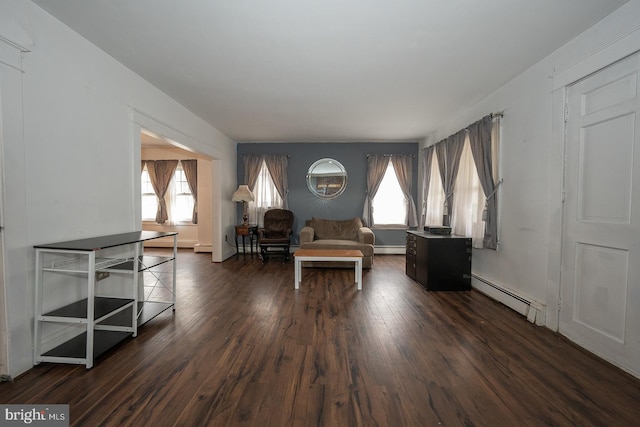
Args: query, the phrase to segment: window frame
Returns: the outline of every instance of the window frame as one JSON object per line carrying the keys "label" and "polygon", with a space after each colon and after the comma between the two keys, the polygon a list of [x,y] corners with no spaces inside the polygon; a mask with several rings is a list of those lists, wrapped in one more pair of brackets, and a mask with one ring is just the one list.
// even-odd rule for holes
{"label": "window frame", "polygon": [[[256,224],[261,227],[263,224],[263,217],[266,210],[277,208],[281,208],[284,206],[284,202],[278,193],[274,182],[268,170],[265,160],[263,158],[261,166],[252,191],[256,200],[248,202],[248,206],[249,222],[252,224]],[[271,206],[259,205],[257,203],[262,193],[267,192],[268,191],[276,199],[271,201],[280,203],[271,203]],[[262,191],[260,187],[265,179],[271,184],[271,188]]]}
{"label": "window frame", "polygon": [[[174,197],[191,196],[193,204],[195,200],[186,180],[186,176],[182,167],[181,161],[179,160],[170,182],[169,187],[165,195],[165,200],[169,217],[166,224],[157,224],[156,217],[155,209],[152,217],[143,217],[143,209],[144,203],[142,202],[143,198],[153,196],[156,211],[158,198],[148,176],[148,171],[146,163],[143,167],[141,175],[141,221],[143,224],[160,226],[171,226],[175,225],[186,226],[198,226],[194,224],[192,216],[187,219],[183,219],[175,220],[173,216],[174,210]],[[178,182],[184,182],[181,187],[186,186],[189,192],[182,192],[178,194],[175,191]],[[185,180],[176,180],[179,173],[183,176]],[[152,192],[150,193],[144,190],[151,186]]]}
{"label": "window frame", "polygon": [[[408,217],[409,211],[408,206],[409,202],[402,192],[397,176],[393,162],[389,161],[384,175],[376,194],[372,199],[372,223],[371,228],[376,229],[408,229]],[[375,204],[375,200],[380,194],[380,189],[383,187],[385,180],[390,179],[389,174],[394,178],[398,191],[398,192],[403,200],[403,213],[404,219],[402,223],[378,223],[375,219],[376,213]],[[391,206],[395,206],[395,203],[391,203]]]}

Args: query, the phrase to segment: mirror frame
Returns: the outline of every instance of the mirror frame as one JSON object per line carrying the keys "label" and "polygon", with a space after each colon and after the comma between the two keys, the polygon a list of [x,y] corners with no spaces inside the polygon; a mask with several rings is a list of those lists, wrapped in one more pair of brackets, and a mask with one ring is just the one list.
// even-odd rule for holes
{"label": "mirror frame", "polygon": [[[343,165],[335,159],[329,158],[323,158],[316,161],[310,166],[306,175],[306,181],[309,191],[316,197],[327,200],[339,197],[346,189],[348,178],[347,172]],[[324,194],[316,190],[317,183],[312,180],[318,176],[313,173],[318,166],[328,163],[334,165],[341,171],[334,176],[339,176],[343,178],[341,187],[335,192],[330,194]]]}

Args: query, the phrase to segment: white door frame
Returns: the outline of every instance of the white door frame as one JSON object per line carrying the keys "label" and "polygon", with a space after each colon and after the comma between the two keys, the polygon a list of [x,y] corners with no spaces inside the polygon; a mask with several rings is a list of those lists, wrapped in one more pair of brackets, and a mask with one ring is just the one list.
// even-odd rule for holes
{"label": "white door frame", "polygon": [[4,255],[4,208],[5,204],[4,179],[3,133],[2,114],[2,92],[0,83],[0,376],[9,376],[8,367],[8,338],[7,321],[6,298],[5,286]]}
{"label": "white door frame", "polygon": [[[132,150],[131,157],[133,161],[132,167],[138,179],[134,179],[133,205],[135,210],[132,220],[134,229],[141,229],[141,202],[140,198],[141,190],[140,176],[141,160],[141,132],[143,128],[162,136],[172,141],[179,141],[180,145],[175,145],[180,148],[200,154],[210,158],[212,167],[212,201],[221,200],[220,162],[209,149],[185,133],[167,124],[136,108],[131,109],[132,132]],[[221,244],[217,243],[222,241],[221,237],[222,233],[221,224],[222,213],[220,204],[214,202],[212,208],[212,262],[221,262],[223,258],[223,252]]]}
{"label": "white door frame", "polygon": [[[7,309],[7,292],[5,276],[7,272],[5,265],[6,256],[5,251],[7,246],[5,240],[5,221],[8,217],[5,192],[5,176],[6,170],[4,160],[7,155],[7,138],[15,138],[18,131],[18,138],[22,138],[23,130],[22,105],[21,96],[22,92],[21,73],[23,73],[22,64],[22,55],[30,50],[4,37],[0,37],[0,229],[0,363],[0,376],[2,380],[9,378],[12,370],[9,365],[10,359],[10,345],[8,325],[9,325],[9,313]],[[27,42],[28,37],[23,40]]]}
{"label": "white door frame", "polygon": [[552,109],[552,143],[550,152],[549,177],[549,190],[550,198],[549,209],[550,215],[547,287],[546,299],[548,309],[546,315],[546,326],[555,331],[559,331],[560,287],[562,258],[562,239],[564,172],[565,144],[565,103],[568,86],[628,56],[640,51],[640,28],[613,42],[582,61],[553,76]]}

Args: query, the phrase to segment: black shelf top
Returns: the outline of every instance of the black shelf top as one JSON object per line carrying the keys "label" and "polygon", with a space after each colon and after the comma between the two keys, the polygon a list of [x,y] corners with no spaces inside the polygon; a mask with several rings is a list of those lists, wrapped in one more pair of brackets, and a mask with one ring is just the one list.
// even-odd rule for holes
{"label": "black shelf top", "polygon": [[[86,358],[86,331],[55,348],[41,355],[45,357],[58,357],[81,358]],[[125,332],[102,330],[96,330],[94,333],[94,360],[99,356],[120,342],[132,335],[132,332]]]}
{"label": "black shelf top", "polygon": [[[94,319],[97,319],[134,301],[133,299],[129,299],[105,297],[95,297],[94,302]],[[42,316],[58,317],[81,318],[87,318],[87,304],[88,300],[86,298],[49,312]]]}
{"label": "black shelf top", "polygon": [[69,241],[39,245],[34,245],[34,248],[43,249],[73,250],[82,251],[97,251],[103,249],[150,240],[156,239],[169,236],[174,236],[178,234],[177,232],[138,231],[111,235],[109,235]]}
{"label": "black shelf top", "polygon": [[[138,306],[137,310],[138,316],[138,328],[174,306],[172,302],[150,301],[146,301],[144,302],[138,302]],[[103,321],[98,325],[121,326],[130,326],[131,324],[132,313],[130,308],[127,308]]]}

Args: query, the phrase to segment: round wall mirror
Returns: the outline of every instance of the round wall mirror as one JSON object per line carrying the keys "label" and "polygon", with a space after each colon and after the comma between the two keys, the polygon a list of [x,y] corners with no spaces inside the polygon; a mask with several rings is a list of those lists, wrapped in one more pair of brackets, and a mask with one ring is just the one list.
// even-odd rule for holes
{"label": "round wall mirror", "polygon": [[325,199],[332,199],[337,197],[344,192],[347,184],[347,174],[343,165],[339,162],[333,159],[328,158],[324,158],[313,163],[310,167],[306,176],[308,189],[317,197]]}

